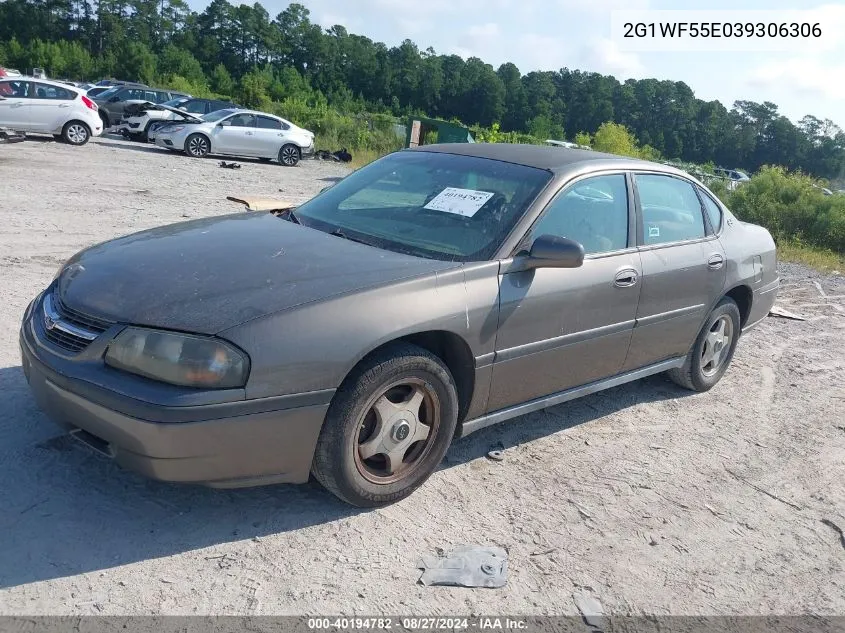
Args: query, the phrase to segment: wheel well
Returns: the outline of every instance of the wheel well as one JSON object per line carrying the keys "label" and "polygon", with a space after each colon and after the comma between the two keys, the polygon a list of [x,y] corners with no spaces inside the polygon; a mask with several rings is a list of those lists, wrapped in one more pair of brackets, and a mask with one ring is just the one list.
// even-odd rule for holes
{"label": "wheel well", "polygon": [[185,139],[184,149],[187,151],[187,146],[188,140],[193,136],[203,136],[207,141],[209,145],[209,154],[212,146],[210,137],[206,134],[202,132],[195,132],[188,135]]}
{"label": "wheel well", "polygon": [[82,125],[88,130],[89,134],[91,133],[91,129],[89,125],[84,121],[77,119],[74,119],[67,121],[62,128],[63,130],[68,126],[75,123]]}
{"label": "wheel well", "polygon": [[471,349],[464,339],[451,332],[437,330],[412,334],[392,340],[371,351],[367,356],[373,353],[399,341],[404,341],[422,347],[442,360],[449,370],[455,382],[459,400],[458,423],[462,422],[469,408],[474,390],[475,372],[475,361]]}
{"label": "wheel well", "polygon": [[741,320],[741,326],[744,327],[750,314],[753,297],[753,293],[749,287],[744,285],[733,288],[724,295],[734,300],[739,309]]}
{"label": "wheel well", "polygon": [[108,114],[101,110],[98,113],[103,123],[106,128],[110,127],[109,122],[109,118]]}

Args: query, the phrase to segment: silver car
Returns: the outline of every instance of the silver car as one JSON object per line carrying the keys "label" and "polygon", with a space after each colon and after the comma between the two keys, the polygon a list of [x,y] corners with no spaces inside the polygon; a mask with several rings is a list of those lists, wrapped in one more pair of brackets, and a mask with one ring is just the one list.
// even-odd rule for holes
{"label": "silver car", "polygon": [[175,151],[183,151],[190,156],[200,158],[210,154],[261,158],[265,160],[277,159],[284,166],[296,166],[301,158],[314,153],[314,134],[284,119],[266,113],[248,110],[225,109],[217,111],[191,121],[175,122],[158,129],[155,138],[156,145]]}

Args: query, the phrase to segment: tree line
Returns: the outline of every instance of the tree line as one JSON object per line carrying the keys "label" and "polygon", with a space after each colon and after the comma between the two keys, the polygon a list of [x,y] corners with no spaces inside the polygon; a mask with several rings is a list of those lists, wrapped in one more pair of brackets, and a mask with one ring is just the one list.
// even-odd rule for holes
{"label": "tree line", "polygon": [[0,4],[0,63],[22,68],[44,67],[51,76],[86,80],[105,76],[154,82],[181,80],[196,89],[237,98],[247,106],[293,97],[318,97],[341,112],[369,112],[399,115],[419,113],[485,127],[498,123],[502,132],[518,132],[542,139],[594,135],[605,122],[625,125],[649,151],[670,158],[754,171],[770,163],[835,181],[845,177],[845,133],[833,122],[808,115],[794,124],[771,102],[736,101],[730,110],[717,101],[702,101],[684,82],[650,79],[619,81],[611,76],[565,68],[558,71],[522,73],[512,62],[496,68],[480,59],[439,54],[407,40],[393,47],[347,31],[341,24],[326,30],[312,21],[308,9],[294,2],[273,18],[261,4],[232,6],[227,0],[214,0],[201,12],[191,11],[184,0],[6,0]]}

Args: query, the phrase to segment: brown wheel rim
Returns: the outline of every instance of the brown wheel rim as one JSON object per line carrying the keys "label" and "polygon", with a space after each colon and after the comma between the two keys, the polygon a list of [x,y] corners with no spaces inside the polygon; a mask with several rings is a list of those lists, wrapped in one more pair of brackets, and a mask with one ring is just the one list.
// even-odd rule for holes
{"label": "brown wheel rim", "polygon": [[407,377],[394,382],[377,392],[367,403],[357,426],[353,449],[356,467],[361,475],[370,482],[378,484],[390,484],[408,477],[417,471],[431,450],[438,433],[441,419],[439,398],[431,385],[422,379],[414,377]]}

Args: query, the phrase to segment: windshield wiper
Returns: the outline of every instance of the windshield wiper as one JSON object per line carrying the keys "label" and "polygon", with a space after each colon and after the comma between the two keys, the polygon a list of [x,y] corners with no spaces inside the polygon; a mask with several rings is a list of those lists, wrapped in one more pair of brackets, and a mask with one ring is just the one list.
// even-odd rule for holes
{"label": "windshield wiper", "polygon": [[343,238],[352,241],[370,246],[373,244],[365,240],[351,236],[343,232],[339,227],[329,233],[329,234],[335,236]]}
{"label": "windshield wiper", "polygon": [[281,212],[286,215],[286,219],[291,222],[297,224],[303,224],[299,218],[296,214],[293,208],[289,208]]}

